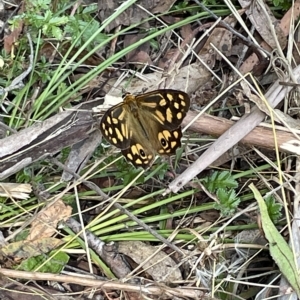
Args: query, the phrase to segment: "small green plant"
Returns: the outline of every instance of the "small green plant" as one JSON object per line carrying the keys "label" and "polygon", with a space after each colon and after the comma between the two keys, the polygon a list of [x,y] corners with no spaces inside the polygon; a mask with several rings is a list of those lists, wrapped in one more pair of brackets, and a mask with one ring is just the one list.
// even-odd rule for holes
{"label": "small green plant", "polygon": [[271,196],[266,196],[265,198],[265,202],[267,207],[268,213],[271,219],[274,223],[279,222],[277,221],[281,218],[282,214],[281,212],[282,206],[281,204],[275,202],[275,198]]}
{"label": "small green plant", "polygon": [[[62,270],[69,260],[69,256],[66,253],[62,252],[58,252],[52,251],[47,255],[43,254],[38,256],[32,257],[29,258],[21,262],[21,264],[16,268],[19,270],[29,271],[33,271],[37,269],[38,267],[39,272],[50,273],[59,274]],[[48,257],[53,255],[53,257],[48,261]],[[39,268],[42,264],[44,266],[40,268]],[[47,261],[46,263],[43,262]]]}
{"label": "small green plant", "polygon": [[[69,22],[66,24],[65,29],[66,36],[70,36],[72,38],[72,42],[75,43],[75,47],[79,47],[84,43],[98,30],[100,26],[99,22],[93,19],[91,15],[85,14],[78,14],[74,16],[69,18]],[[103,34],[104,33],[99,33],[93,40],[93,42],[87,46],[87,50],[92,50],[95,46],[95,45],[99,44],[103,42],[107,39],[107,35]],[[81,33],[84,32],[84,34]]]}
{"label": "small green plant", "polygon": [[221,188],[226,189],[226,188],[233,189],[238,187],[238,185],[237,181],[233,178],[229,172],[225,171],[221,172],[214,172],[211,176],[204,178],[202,182],[209,192],[214,193],[217,189]]}
{"label": "small green plant", "polygon": [[215,206],[216,209],[220,210],[222,216],[227,216],[233,214],[240,202],[240,198],[237,197],[235,190],[238,186],[237,182],[228,171],[224,171],[222,172],[215,172],[210,176],[203,179],[203,185],[207,188],[210,193],[215,193],[220,203],[216,203]]}
{"label": "small green plant", "polygon": [[240,198],[237,197],[236,194],[235,190],[231,189],[228,190],[219,188],[221,189],[218,189],[216,194],[220,202],[215,204],[215,208],[219,210],[220,210],[222,216],[226,216],[231,215],[236,211],[236,209],[240,202]]}
{"label": "small green plant", "polygon": [[[92,12],[96,11],[96,6],[92,5],[87,8],[78,8],[75,15],[69,16],[67,12],[68,6],[62,2],[60,4],[60,11],[53,11],[51,5],[52,5],[51,1],[47,1],[33,0],[30,4],[26,3],[26,8],[24,13],[16,16],[10,21],[11,29],[18,28],[22,21],[27,26],[32,37],[37,36],[37,32],[41,30],[44,38],[54,38],[60,41],[64,39],[71,40],[72,42],[76,41],[75,46],[79,47],[81,45],[91,37],[92,35],[100,26],[99,22],[93,18]],[[94,43],[99,43],[106,39],[106,34],[100,34],[94,39]],[[91,50],[94,45],[88,45],[92,48],[86,50]],[[82,34],[83,30],[85,34]]]}
{"label": "small green plant", "polygon": [[[130,164],[124,160],[119,160],[117,164],[119,172],[116,174],[116,178],[122,180],[122,184],[125,186],[132,182],[138,175],[141,171],[141,169],[137,169]],[[135,182],[135,184],[143,184],[145,181],[145,174],[144,174],[138,178]]]}
{"label": "small green plant", "polygon": [[43,37],[54,38],[60,40],[64,37],[64,32],[61,26],[66,25],[70,19],[66,16],[62,16],[58,17],[54,16],[50,10],[46,10],[43,14],[39,15],[34,13],[29,12],[25,13],[15,16],[15,18],[9,22],[12,30],[19,27],[21,21],[25,21],[24,22],[26,26],[30,27],[31,31],[35,33],[42,29]]}
{"label": "small green plant", "polygon": [[280,7],[285,10],[287,10],[291,7],[292,3],[292,1],[288,0],[272,0],[272,4],[273,3],[275,7]]}

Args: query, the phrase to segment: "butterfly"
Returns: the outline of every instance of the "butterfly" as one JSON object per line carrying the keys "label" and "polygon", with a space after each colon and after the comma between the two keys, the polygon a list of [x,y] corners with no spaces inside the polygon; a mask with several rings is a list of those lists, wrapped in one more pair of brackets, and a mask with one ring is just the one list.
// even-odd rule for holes
{"label": "butterfly", "polygon": [[175,153],[177,148],[181,146],[182,131],[180,126],[190,107],[190,98],[186,93],[181,91],[168,89],[161,89],[135,96],[131,94],[127,94],[122,102],[108,109],[101,119],[100,126],[101,133],[109,143],[119,148],[126,159],[136,167],[140,167],[147,168],[151,166],[157,154],[170,156]]}

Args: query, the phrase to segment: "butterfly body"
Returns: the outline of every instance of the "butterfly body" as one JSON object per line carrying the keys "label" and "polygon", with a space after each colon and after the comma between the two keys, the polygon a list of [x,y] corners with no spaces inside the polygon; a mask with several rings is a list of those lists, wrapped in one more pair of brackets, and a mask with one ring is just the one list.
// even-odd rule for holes
{"label": "butterfly body", "polygon": [[186,93],[179,91],[165,89],[167,90],[159,90],[135,96],[130,94],[126,95],[122,103],[116,105],[107,110],[101,120],[100,129],[104,137],[113,145],[121,149],[122,155],[136,167],[140,166],[144,168],[151,166],[156,154],[163,155],[172,155],[181,144],[180,140],[182,136],[180,125],[188,110],[190,105],[190,99]]}

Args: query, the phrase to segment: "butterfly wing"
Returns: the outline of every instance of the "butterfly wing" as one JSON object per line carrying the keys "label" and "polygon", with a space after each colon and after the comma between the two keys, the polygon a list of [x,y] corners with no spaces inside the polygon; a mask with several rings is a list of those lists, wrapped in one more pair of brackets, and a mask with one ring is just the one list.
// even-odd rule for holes
{"label": "butterfly wing", "polygon": [[144,135],[139,135],[140,131],[134,131],[131,138],[129,147],[121,151],[125,158],[130,162],[136,167],[140,167],[147,168],[151,166],[155,158],[156,154],[163,155],[171,155],[175,154],[177,148],[181,147],[181,139],[182,135],[181,128],[176,129],[171,131],[167,129],[160,130],[160,129],[156,127],[156,123],[152,123],[148,118],[149,123],[147,129],[148,138]]}
{"label": "butterfly wing", "polygon": [[143,111],[149,112],[151,117],[155,119],[158,123],[166,129],[173,130],[178,128],[182,122],[188,111],[190,106],[190,100],[189,96],[185,93],[181,91],[174,90],[168,89],[163,90],[159,90],[141,95],[136,96],[136,101],[140,109]]}
{"label": "butterfly wing", "polygon": [[166,90],[159,90],[145,94],[141,97],[137,95],[136,100],[138,105],[139,105],[142,116],[140,119],[141,126],[147,128],[149,137],[151,137],[151,144],[153,149],[160,155],[170,155],[175,154],[177,148],[181,147],[181,141],[182,133],[180,125],[190,106],[190,98],[186,93],[179,91],[178,90]]}
{"label": "butterfly wing", "polygon": [[150,142],[150,141],[145,138],[141,139],[137,139],[137,138],[134,134],[133,136],[129,147],[121,150],[122,153],[128,162],[131,162],[136,168],[140,167],[147,168],[151,166],[154,160],[156,154]]}
{"label": "butterfly wing", "polygon": [[106,138],[108,142],[120,149],[125,149],[129,147],[131,142],[132,132],[129,121],[130,117],[130,112],[128,112],[128,107],[123,102],[116,105],[107,110],[103,116],[101,121],[100,128],[102,135]]}

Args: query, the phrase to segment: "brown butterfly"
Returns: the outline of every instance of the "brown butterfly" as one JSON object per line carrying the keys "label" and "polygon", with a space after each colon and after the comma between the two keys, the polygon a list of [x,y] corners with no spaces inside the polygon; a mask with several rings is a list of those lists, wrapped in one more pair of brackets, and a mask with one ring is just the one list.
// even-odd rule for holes
{"label": "brown butterfly", "polygon": [[180,126],[190,106],[190,99],[188,95],[182,91],[167,89],[162,89],[135,96],[131,94],[127,94],[122,102],[108,109],[102,118],[100,128],[103,135],[111,144],[119,148],[126,159],[136,167],[148,168],[152,164],[155,158],[156,154],[163,155],[170,155],[174,154],[177,148],[181,146],[181,140],[182,134]]}

